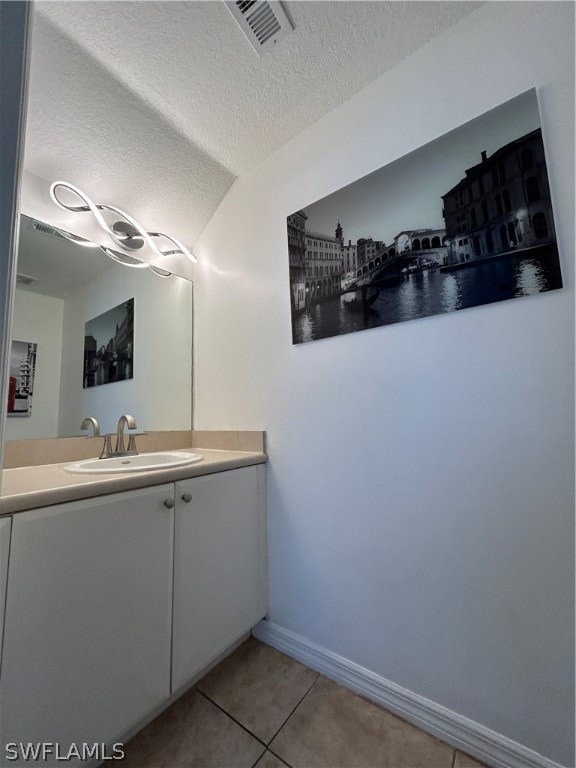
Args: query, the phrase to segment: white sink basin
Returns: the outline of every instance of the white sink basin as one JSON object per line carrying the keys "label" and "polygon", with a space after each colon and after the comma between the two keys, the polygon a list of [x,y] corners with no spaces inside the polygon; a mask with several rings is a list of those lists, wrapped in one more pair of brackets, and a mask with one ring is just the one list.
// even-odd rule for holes
{"label": "white sink basin", "polygon": [[199,461],[203,458],[198,454],[186,452],[166,452],[141,454],[133,456],[114,457],[105,459],[91,459],[65,465],[63,469],[68,473],[91,474],[137,472],[171,468],[185,465]]}

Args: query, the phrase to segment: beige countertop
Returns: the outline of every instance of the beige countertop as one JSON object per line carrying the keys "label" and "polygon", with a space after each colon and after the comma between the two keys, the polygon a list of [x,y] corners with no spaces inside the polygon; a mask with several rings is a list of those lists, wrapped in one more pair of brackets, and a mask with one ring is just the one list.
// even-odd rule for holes
{"label": "beige countertop", "polygon": [[93,475],[71,474],[63,470],[64,463],[21,467],[3,470],[0,503],[0,516],[60,503],[134,489],[152,486],[267,462],[267,453],[250,451],[206,449],[194,447],[186,449],[202,456],[202,460],[196,463],[174,468],[122,474],[107,474]]}

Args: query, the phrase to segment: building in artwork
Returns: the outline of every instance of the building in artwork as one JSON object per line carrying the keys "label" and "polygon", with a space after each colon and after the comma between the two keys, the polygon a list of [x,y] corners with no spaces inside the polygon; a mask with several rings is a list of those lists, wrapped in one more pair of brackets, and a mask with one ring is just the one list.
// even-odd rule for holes
{"label": "building in artwork", "polygon": [[83,388],[89,388],[96,385],[96,377],[95,375],[96,369],[97,341],[92,334],[85,336],[84,343],[84,379]]}
{"label": "building in artwork", "polygon": [[[381,255],[384,245],[383,241],[375,241],[371,238],[360,238],[357,242],[357,259],[358,267],[363,267],[367,265],[368,269],[372,269],[380,263]],[[375,263],[378,258],[378,264]]]}
{"label": "building in artwork", "polygon": [[19,368],[19,372],[16,396],[26,398],[32,395],[34,373],[36,354],[36,345],[29,343],[26,347],[26,353],[21,358]]}
{"label": "building in artwork", "polygon": [[113,341],[115,372],[116,380],[123,380],[133,378],[133,343],[134,321],[134,302],[132,298],[125,304],[126,314],[120,325],[116,325],[116,332]]}
{"label": "building in artwork", "polygon": [[410,256],[415,259],[419,259],[425,261],[432,261],[441,265],[446,263],[447,258],[446,235],[446,229],[419,229],[403,231],[397,234],[394,239],[394,244],[392,248],[392,254],[388,248],[388,257],[397,256]]}
{"label": "building in artwork", "polygon": [[360,237],[353,244],[350,239],[345,246],[342,224],[338,221],[333,236],[307,230],[307,214],[302,209],[288,217],[288,234],[292,313],[329,298],[353,290],[360,284],[365,285],[414,271],[452,265],[555,244],[555,232],[541,130],[537,129],[502,146],[490,158],[484,150],[479,163],[465,170],[465,177],[442,196],[445,228],[421,228],[401,231],[388,243],[368,237]]}
{"label": "building in artwork", "polygon": [[107,342],[99,346],[99,341],[91,334],[86,334],[84,342],[84,388],[89,388],[95,386],[128,379],[133,377],[133,343],[134,321],[134,298],[124,303],[124,314],[120,323],[116,323],[114,332]]}
{"label": "building in artwork", "polygon": [[9,381],[9,391],[7,412],[13,414],[26,415],[30,413],[33,393],[37,343],[13,342],[13,356],[16,351],[16,358],[11,360],[11,373]]}
{"label": "building in artwork", "polygon": [[357,260],[357,244],[353,244],[351,240],[349,240],[347,245],[343,245],[342,247],[343,269],[344,273],[353,272],[357,270],[358,261]]}
{"label": "building in artwork", "polygon": [[341,289],[341,278],[344,267],[342,226],[338,223],[334,237],[320,233],[306,232],[305,282],[306,304],[310,304],[339,293]]}
{"label": "building in artwork", "polygon": [[[302,210],[288,217],[288,230],[292,311],[297,311],[323,300],[355,289],[358,280],[382,279],[382,270],[396,270],[399,274],[402,267],[408,264],[415,268],[424,268],[435,264],[442,265],[447,263],[446,233],[444,229],[415,229],[398,233],[388,246],[383,241],[362,237],[345,245],[342,226],[338,221],[334,236],[306,230],[306,215]],[[302,261],[302,235],[304,235],[305,253]],[[302,262],[304,286],[302,287]],[[393,272],[385,272],[388,277]]]}
{"label": "building in artwork", "polygon": [[287,217],[289,260],[289,271],[291,291],[291,307],[293,312],[301,310],[305,308],[306,290],[305,274],[306,268],[306,241],[305,226],[308,216],[301,210]]}
{"label": "building in artwork", "polygon": [[465,171],[465,177],[442,197],[446,231],[449,265],[555,243],[555,232],[541,130],[537,129],[503,146],[488,158],[485,150],[481,154],[481,162]]}

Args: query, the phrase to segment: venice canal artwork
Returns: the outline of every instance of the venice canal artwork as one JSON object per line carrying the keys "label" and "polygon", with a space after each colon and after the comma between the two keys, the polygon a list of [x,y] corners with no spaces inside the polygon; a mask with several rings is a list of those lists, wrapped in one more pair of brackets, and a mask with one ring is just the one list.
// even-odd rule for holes
{"label": "venice canal artwork", "polygon": [[[557,289],[562,284],[546,164],[535,93],[530,91],[404,158],[289,216],[288,225],[293,343],[299,343]],[[343,222],[350,223],[352,238],[345,240]],[[374,240],[372,232],[389,240]]]}

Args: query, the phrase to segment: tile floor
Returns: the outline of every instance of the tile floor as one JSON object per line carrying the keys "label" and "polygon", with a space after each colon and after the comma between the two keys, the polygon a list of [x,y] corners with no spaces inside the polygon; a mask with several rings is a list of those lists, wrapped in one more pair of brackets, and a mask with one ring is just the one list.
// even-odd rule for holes
{"label": "tile floor", "polygon": [[125,746],[124,768],[447,768],[483,768],[480,763],[418,729],[378,706],[345,689],[272,648],[250,638],[129,742]]}

